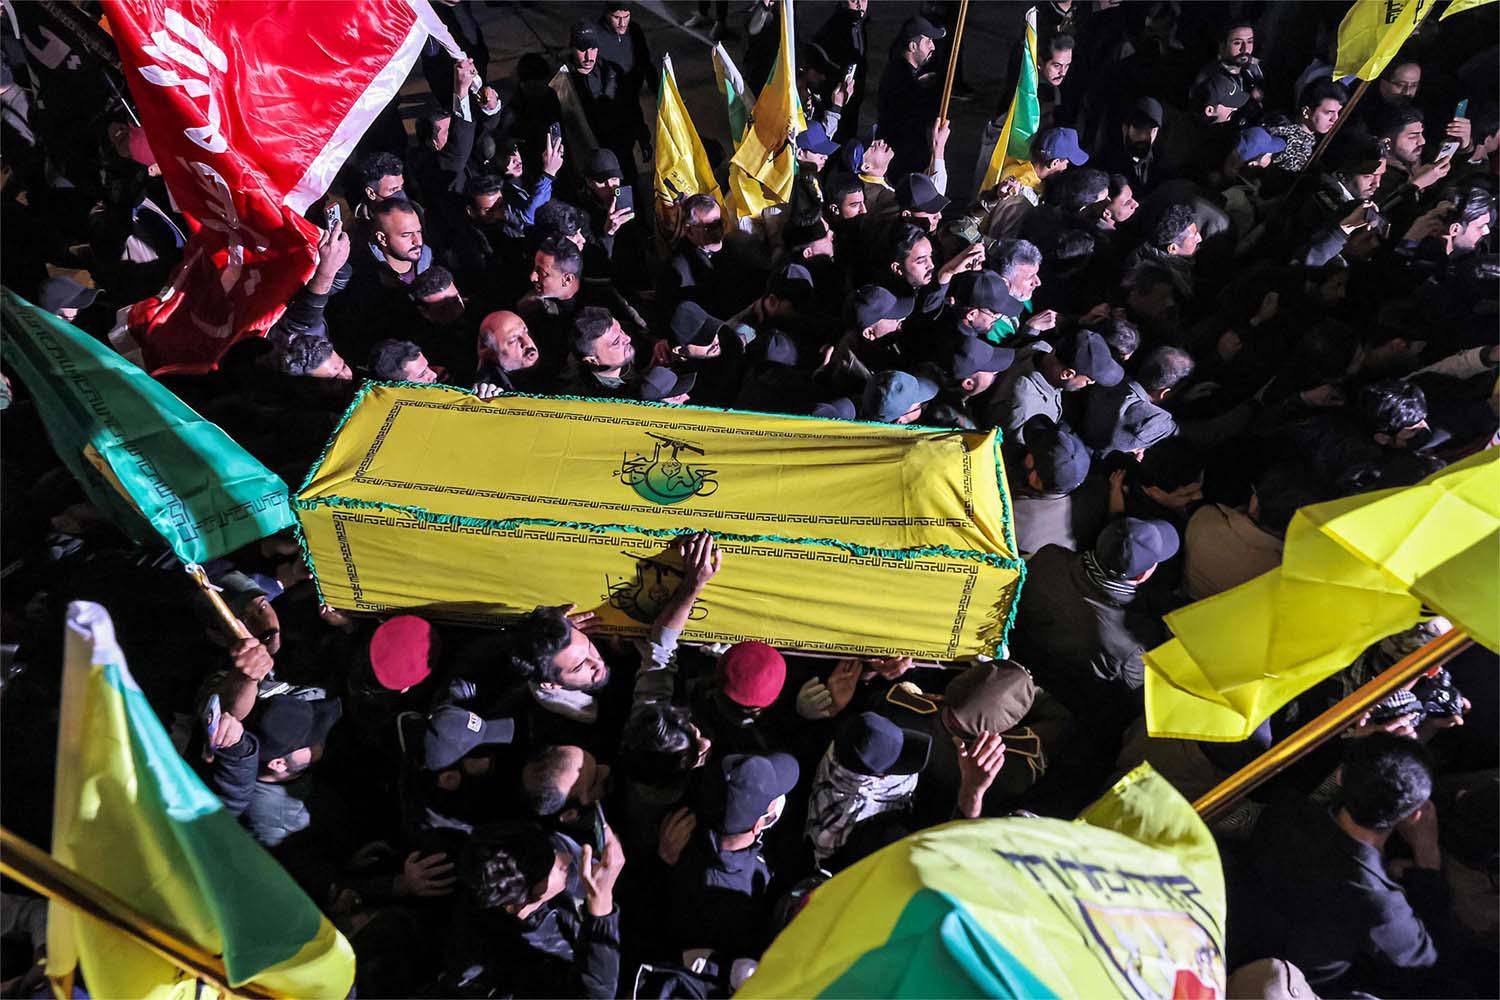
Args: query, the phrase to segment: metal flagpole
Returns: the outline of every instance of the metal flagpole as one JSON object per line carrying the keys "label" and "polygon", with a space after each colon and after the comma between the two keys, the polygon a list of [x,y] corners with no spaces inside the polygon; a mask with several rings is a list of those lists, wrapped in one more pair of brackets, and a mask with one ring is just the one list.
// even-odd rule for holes
{"label": "metal flagpole", "polygon": [[1366,709],[1425,672],[1433,671],[1472,644],[1473,640],[1460,629],[1455,628],[1420,647],[1306,724],[1288,738],[1278,743],[1194,802],[1194,809],[1207,821],[1234,805],[1247,794],[1356,722]]}

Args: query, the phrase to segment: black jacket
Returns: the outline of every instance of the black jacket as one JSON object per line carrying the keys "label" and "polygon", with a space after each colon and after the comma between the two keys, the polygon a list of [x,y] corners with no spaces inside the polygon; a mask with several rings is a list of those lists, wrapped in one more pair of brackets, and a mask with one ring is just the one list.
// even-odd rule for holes
{"label": "black jacket", "polygon": [[562,892],[523,921],[503,910],[464,909],[457,922],[453,943],[439,984],[443,995],[460,997],[609,998],[617,997],[620,965],[619,908],[604,917],[594,917],[579,907],[572,897]]}
{"label": "black jacket", "polygon": [[715,835],[699,830],[673,872],[671,906],[673,943],[684,949],[707,947],[735,957],[758,957],[770,940],[770,899],[767,889],[772,877],[759,841],[740,851],[722,850]]}
{"label": "black jacket", "polygon": [[1056,545],[1045,545],[1030,559],[1012,641],[1015,658],[1033,672],[1041,686],[1057,695],[1074,712],[1085,716],[1113,715],[1139,708],[1139,692],[1144,682],[1143,653],[1163,639],[1160,622],[1139,609],[1134,601],[1126,603],[1099,588],[1084,571],[1083,556]]}
{"label": "black jacket", "polygon": [[1447,932],[1448,893],[1441,871],[1412,868],[1400,883],[1388,877],[1380,851],[1345,834],[1326,809],[1300,800],[1268,808],[1255,828],[1251,854],[1230,870],[1229,955],[1232,967],[1263,957],[1278,957],[1297,965],[1319,996],[1341,996],[1360,989],[1384,996],[1442,995],[1453,991],[1431,981],[1439,956],[1438,942]]}

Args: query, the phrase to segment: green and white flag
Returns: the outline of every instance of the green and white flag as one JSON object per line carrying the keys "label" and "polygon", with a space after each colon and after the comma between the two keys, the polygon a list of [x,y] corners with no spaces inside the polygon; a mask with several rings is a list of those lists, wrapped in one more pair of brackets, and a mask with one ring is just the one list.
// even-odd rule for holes
{"label": "green and white flag", "polygon": [[1037,9],[1033,7],[1028,9],[1025,18],[1026,23],[1020,74],[1011,104],[989,160],[979,190],[986,193],[998,183],[1006,166],[1015,162],[1026,162],[1030,155],[1030,143],[1040,124],[1040,105],[1038,96],[1037,39]]}
{"label": "green and white flag", "polygon": [[3,288],[0,312],[0,353],[30,391],[56,451],[97,507],[138,542],[150,542],[154,531],[184,563],[200,563],[226,554],[293,524],[286,484],[212,423],[204,419],[138,366],[65,321]]}
{"label": "green and white flag", "polygon": [[712,60],[718,88],[726,103],[731,140],[735,148],[739,145],[752,117],[752,107],[742,75],[721,43],[716,43],[712,50]]}

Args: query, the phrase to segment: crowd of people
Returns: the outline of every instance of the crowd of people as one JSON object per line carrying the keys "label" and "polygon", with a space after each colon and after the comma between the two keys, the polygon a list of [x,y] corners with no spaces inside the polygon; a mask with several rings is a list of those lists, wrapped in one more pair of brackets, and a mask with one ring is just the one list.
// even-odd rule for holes
{"label": "crowd of people", "polygon": [[[1168,638],[1162,615],[1277,567],[1294,510],[1356,493],[1409,485],[1497,440],[1496,205],[1500,94],[1489,14],[1429,20],[1369,86],[1332,78],[1334,4],[1316,38],[1282,30],[1274,64],[1257,34],[1291,5],[1045,0],[1037,3],[1039,122],[1028,153],[969,199],[956,197],[975,165],[947,160],[950,123],[937,116],[957,4],[904,4],[899,18],[858,0],[799,11],[796,84],[806,115],[791,200],[753,219],[735,219],[711,192],[653,204],[650,105],[660,69],[631,4],[591,6],[559,54],[527,52],[504,80],[491,76],[478,3],[435,4],[469,58],[457,63],[434,44],[420,62],[432,96],[410,136],[394,102],[308,217],[321,231],[315,272],[265,335],[237,341],[213,373],[160,379],[292,485],[303,480],[363,378],[450,386],[486,398],[519,391],[1000,433],[1017,545],[1028,566],[1009,647],[998,660],[932,666],[906,658],[823,660],[749,641],[722,650],[678,641],[725,558],[707,533],[677,539],[685,577],[640,641],[591,635],[591,616],[564,603],[491,630],[406,615],[366,620],[320,604],[295,539],[276,535],[206,567],[253,639],[234,639],[167,555],[127,545],[57,462],[21,383],[7,386],[3,433],[5,824],[47,844],[64,607],[77,598],[105,604],[141,687],[205,782],[352,940],[361,996],[728,996],[821,881],[910,832],[959,818],[1072,814],[1144,760],[1192,799],[1449,624],[1439,617],[1384,641],[1232,745],[1149,737],[1143,721],[1144,653]],[[1494,996],[1500,753],[1496,657],[1477,648],[1376,706],[1366,718],[1214,821],[1229,883],[1228,968],[1325,996]],[[47,96],[28,86],[27,51],[4,35],[3,279],[17,293],[102,338],[118,307],[156,293],[180,258],[184,232],[144,132],[118,107],[85,149],[48,147]],[[767,80],[779,40],[773,0],[682,10],[732,47],[744,35],[745,80]],[[8,886],[4,940],[30,964],[39,916]],[[968,21],[1016,22],[1027,4],[974,4]],[[1018,56],[995,101],[995,137],[1021,73]],[[575,18],[583,5],[533,6],[532,13]],[[210,736],[201,719],[213,695],[224,713]],[[709,142],[723,191],[729,151]],[[879,78],[872,37],[892,39]],[[958,71],[955,100],[980,97]]]}

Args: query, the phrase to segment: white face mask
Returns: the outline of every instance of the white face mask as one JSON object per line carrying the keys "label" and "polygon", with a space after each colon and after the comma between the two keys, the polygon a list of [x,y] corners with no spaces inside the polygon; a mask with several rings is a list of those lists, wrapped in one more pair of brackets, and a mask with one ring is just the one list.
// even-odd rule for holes
{"label": "white face mask", "polygon": [[480,108],[483,114],[489,117],[493,117],[501,112],[503,108],[503,101],[497,101],[493,109],[486,108],[482,106]]}

